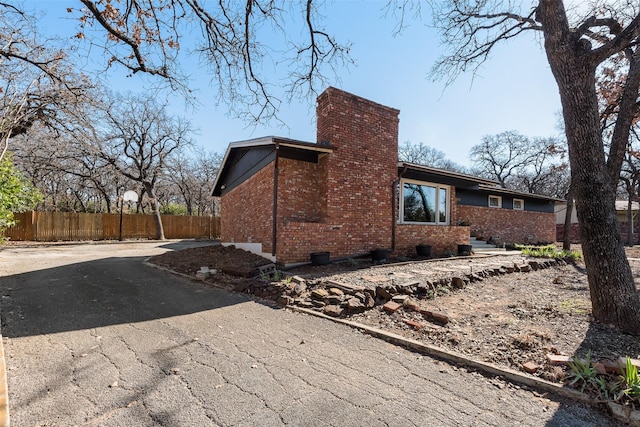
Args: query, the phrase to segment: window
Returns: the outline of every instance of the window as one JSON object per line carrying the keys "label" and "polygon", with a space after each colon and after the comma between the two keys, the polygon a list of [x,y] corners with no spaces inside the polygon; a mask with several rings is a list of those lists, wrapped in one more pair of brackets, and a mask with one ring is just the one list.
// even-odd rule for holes
{"label": "window", "polygon": [[502,199],[500,196],[496,196],[490,195],[489,198],[489,207],[501,208],[502,206]]}
{"label": "window", "polygon": [[513,199],[513,209],[516,210],[524,210],[524,200],[522,199]]}
{"label": "window", "polygon": [[400,212],[401,216],[400,221],[406,223],[448,224],[449,212],[449,204],[448,200],[449,188],[441,185],[414,181],[402,181],[402,196],[400,199]]}

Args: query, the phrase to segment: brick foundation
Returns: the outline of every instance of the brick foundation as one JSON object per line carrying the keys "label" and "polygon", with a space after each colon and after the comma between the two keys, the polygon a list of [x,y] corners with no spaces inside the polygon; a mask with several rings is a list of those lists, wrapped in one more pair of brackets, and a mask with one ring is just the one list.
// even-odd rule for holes
{"label": "brick foundation", "polygon": [[443,255],[447,253],[457,254],[457,244],[469,244],[470,238],[470,228],[466,226],[419,225],[407,224],[398,224],[396,234],[396,246],[395,255],[416,255],[416,245],[421,244],[426,244],[432,246],[432,255],[435,256]]}

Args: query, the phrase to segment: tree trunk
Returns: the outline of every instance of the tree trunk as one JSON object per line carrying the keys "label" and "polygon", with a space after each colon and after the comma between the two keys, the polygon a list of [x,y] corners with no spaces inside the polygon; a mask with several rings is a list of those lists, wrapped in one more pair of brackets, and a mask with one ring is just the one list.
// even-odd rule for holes
{"label": "tree trunk", "polygon": [[[638,222],[637,221],[636,227],[635,229],[639,230],[639,235],[638,240],[636,240],[634,244],[639,244],[640,242],[640,207],[638,211],[636,214],[636,218]],[[636,197],[636,200],[640,201]]]}
{"label": "tree trunk", "polygon": [[565,219],[563,227],[563,237],[564,235],[563,244],[563,249],[569,251],[571,250],[572,226],[572,220],[574,205],[574,197],[572,188],[570,187],[567,196],[567,206],[565,215]]}
{"label": "tree trunk", "polygon": [[164,232],[159,207],[159,205],[155,196],[155,191],[153,187],[150,183],[144,183],[146,193],[149,198],[152,209],[152,215],[154,216],[154,220],[156,228],[156,240],[165,240]]}
{"label": "tree trunk", "polygon": [[632,246],[633,246],[633,204],[630,193],[629,196],[629,201],[627,204],[627,245]]}
{"label": "tree trunk", "polygon": [[545,50],[560,93],[572,175],[571,183],[574,193],[592,305],[592,313],[595,320],[605,324],[612,324],[625,332],[640,336],[640,300],[626,255],[616,217],[615,200],[605,158],[600,128],[595,72],[598,64],[592,59],[590,47],[575,39],[570,31],[563,4],[561,0],[540,0],[536,17],[544,24]]}

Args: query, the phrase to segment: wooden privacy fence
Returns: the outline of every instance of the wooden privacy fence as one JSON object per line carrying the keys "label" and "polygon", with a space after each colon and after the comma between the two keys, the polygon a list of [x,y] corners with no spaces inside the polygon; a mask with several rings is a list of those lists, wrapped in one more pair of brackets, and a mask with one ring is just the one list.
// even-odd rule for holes
{"label": "wooden privacy fence", "polygon": [[[71,241],[94,240],[116,240],[120,238],[120,214],[102,214],[55,212],[39,212],[31,211],[13,214],[18,223],[5,231],[5,236],[14,241]],[[220,234],[220,218],[207,216],[183,216],[161,215],[165,237],[169,239],[185,239],[192,238],[211,239],[218,238]],[[154,219],[152,215],[124,214],[122,218],[122,239],[154,239],[156,235]]]}

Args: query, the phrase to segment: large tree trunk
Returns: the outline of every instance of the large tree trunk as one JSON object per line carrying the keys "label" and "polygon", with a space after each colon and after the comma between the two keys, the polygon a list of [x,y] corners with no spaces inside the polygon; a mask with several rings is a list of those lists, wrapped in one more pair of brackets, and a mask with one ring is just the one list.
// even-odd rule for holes
{"label": "large tree trunk", "polygon": [[627,210],[627,242],[628,246],[633,246],[633,240],[634,228],[633,219],[632,202],[632,198],[630,193],[629,196]]}
{"label": "large tree trunk", "polygon": [[572,226],[572,220],[574,205],[574,197],[572,188],[570,187],[567,196],[567,206],[565,215],[565,219],[563,227],[563,249],[569,251],[571,250]]}
{"label": "large tree trunk", "polygon": [[560,93],[572,175],[571,185],[574,191],[577,213],[580,229],[583,253],[586,266],[594,319],[605,324],[613,324],[621,330],[636,335],[640,335],[640,300],[626,255],[616,217],[615,198],[606,162],[600,129],[595,75],[597,64],[590,54],[590,47],[572,37],[561,0],[541,0],[536,17],[544,24],[545,50]]}
{"label": "large tree trunk", "polygon": [[159,209],[159,205],[155,196],[155,191],[153,187],[150,183],[144,183],[146,193],[149,198],[151,204],[152,210],[152,215],[154,216],[154,220],[156,228],[156,240],[165,240],[163,226]]}

